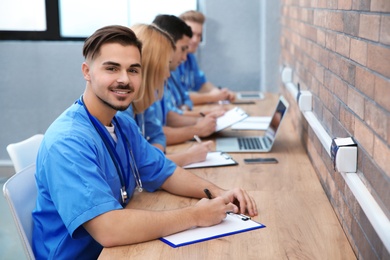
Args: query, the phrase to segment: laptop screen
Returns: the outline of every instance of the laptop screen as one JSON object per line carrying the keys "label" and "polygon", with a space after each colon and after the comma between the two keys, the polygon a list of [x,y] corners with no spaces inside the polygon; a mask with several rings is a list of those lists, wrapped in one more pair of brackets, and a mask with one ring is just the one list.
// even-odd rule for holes
{"label": "laptop screen", "polygon": [[288,104],[286,100],[281,96],[279,100],[278,104],[275,111],[273,115],[269,126],[265,134],[266,137],[272,144],[275,139],[275,137],[281,122],[288,107]]}

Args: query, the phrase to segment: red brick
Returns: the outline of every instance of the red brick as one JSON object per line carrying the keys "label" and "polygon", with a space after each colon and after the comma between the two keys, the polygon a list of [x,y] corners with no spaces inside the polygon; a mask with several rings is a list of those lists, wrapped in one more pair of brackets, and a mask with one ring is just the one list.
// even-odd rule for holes
{"label": "red brick", "polygon": [[314,19],[313,24],[316,26],[321,27],[325,27],[325,26],[327,22],[327,11],[316,9],[318,10],[314,10]]}
{"label": "red brick", "polygon": [[354,36],[357,36],[359,31],[359,22],[360,16],[358,13],[354,12],[343,12],[343,18],[344,26],[343,31],[346,35],[347,34]]}
{"label": "red brick", "polygon": [[387,123],[387,138],[388,136],[387,141],[387,143],[390,147],[390,118],[388,118]]}
{"label": "red brick", "polygon": [[340,12],[330,12],[327,14],[328,18],[327,20],[328,22],[326,27],[334,31],[343,32],[344,23],[343,22],[343,14]]}
{"label": "red brick", "polygon": [[385,140],[387,140],[387,113],[384,113],[383,109],[377,106],[373,103],[369,101],[366,101],[365,108],[365,122],[373,129],[375,133]]}
{"label": "red brick", "polygon": [[317,7],[322,8],[326,8],[327,6],[327,0],[317,0]]}
{"label": "red brick", "polygon": [[340,56],[339,56],[334,52],[329,52],[328,55],[328,59],[329,65],[328,63],[329,70],[331,70],[334,74],[339,75],[340,75],[340,66],[341,60]]}
{"label": "red brick", "polygon": [[367,63],[367,43],[363,41],[352,38],[351,39],[350,58],[358,63],[359,63],[365,66]]}
{"label": "red brick", "polygon": [[348,103],[348,88],[347,84],[338,78],[337,77],[333,77],[332,80],[333,86],[334,84],[333,90],[336,95],[340,100],[346,104]]}
{"label": "red brick", "polygon": [[375,138],[374,147],[374,153],[373,158],[375,161],[387,175],[389,178],[390,176],[390,165],[389,161],[390,155],[390,150],[388,146],[381,140],[377,137]]}
{"label": "red brick", "polygon": [[341,57],[339,76],[344,80],[350,84],[353,85],[355,84],[355,71],[356,65],[349,60],[342,58]]}
{"label": "red brick", "polygon": [[369,11],[370,9],[370,4],[371,0],[352,0],[352,9],[354,10],[358,10]]}
{"label": "red brick", "polygon": [[318,44],[323,47],[325,47],[326,39],[326,33],[322,30],[318,29],[317,32],[317,44]]}
{"label": "red brick", "polygon": [[383,75],[388,78],[390,78],[390,48],[386,48],[384,47],[371,44],[368,44],[367,53],[367,67]]}
{"label": "red brick", "polygon": [[324,67],[319,64],[316,65],[315,76],[316,80],[318,80],[322,85],[324,82]]}
{"label": "red brick", "polygon": [[379,76],[375,76],[375,100],[378,104],[384,108],[389,112],[390,112],[390,104],[389,100],[390,94],[390,80],[388,79],[383,79],[385,78]]}
{"label": "red brick", "polygon": [[352,8],[352,0],[339,0],[338,3],[338,9],[349,10]]}
{"label": "red brick", "polygon": [[374,99],[375,83],[375,77],[371,72],[364,68],[357,65],[356,69],[355,74],[356,72],[355,79],[355,87],[361,91],[366,95],[372,99]]}
{"label": "red brick", "polygon": [[326,48],[330,49],[332,51],[336,51],[336,34],[332,32],[327,32],[326,35]]}
{"label": "red brick", "polygon": [[356,140],[368,154],[372,157],[373,156],[374,138],[373,132],[360,120],[359,119],[355,119],[355,128],[354,130],[355,136],[354,136]]}
{"label": "red brick", "polygon": [[321,65],[322,65],[326,68],[330,67],[329,66],[329,60],[328,56],[330,52],[328,50],[324,49],[320,49],[319,57],[319,61]]}
{"label": "red brick", "polygon": [[355,116],[349,111],[351,110],[347,110],[346,107],[342,106],[340,108],[340,117],[339,115],[340,121],[351,134],[354,135],[355,127]]}
{"label": "red brick", "polygon": [[364,118],[364,97],[353,88],[349,86],[348,91],[348,102],[347,104],[350,109],[359,117],[362,119]]}
{"label": "red brick", "polygon": [[347,35],[338,34],[336,37],[336,51],[342,55],[348,58],[349,57],[350,47],[350,37],[346,36]]}
{"label": "red brick", "polygon": [[381,43],[390,45],[390,16],[382,16],[381,19],[380,39],[379,40]]}
{"label": "red brick", "polygon": [[330,9],[337,9],[338,5],[338,0],[327,0],[327,8]]}
{"label": "red brick", "polygon": [[359,36],[373,41],[377,41],[379,40],[379,36],[380,16],[378,15],[374,15],[362,14],[360,15],[359,32]]}
{"label": "red brick", "polygon": [[371,0],[371,11],[374,12],[390,12],[390,1],[388,0]]}

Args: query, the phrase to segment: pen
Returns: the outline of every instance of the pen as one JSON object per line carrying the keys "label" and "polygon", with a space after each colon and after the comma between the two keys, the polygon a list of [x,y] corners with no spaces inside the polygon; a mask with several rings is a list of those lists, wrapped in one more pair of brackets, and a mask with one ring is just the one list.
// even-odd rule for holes
{"label": "pen", "polygon": [[201,139],[198,137],[200,136],[194,135],[194,139],[199,143],[202,143]]}
{"label": "pen", "polygon": [[243,214],[231,212],[227,212],[227,214],[239,217],[241,220],[246,221],[251,219],[252,218]]}
{"label": "pen", "polygon": [[206,188],[205,190],[204,188],[204,191],[208,199],[212,199],[212,196],[210,191]]}

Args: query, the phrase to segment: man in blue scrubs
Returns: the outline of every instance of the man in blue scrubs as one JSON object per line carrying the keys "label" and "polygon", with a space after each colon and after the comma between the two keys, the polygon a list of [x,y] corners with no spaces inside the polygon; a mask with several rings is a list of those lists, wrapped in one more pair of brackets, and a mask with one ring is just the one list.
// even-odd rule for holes
{"label": "man in blue scrubs", "polygon": [[167,145],[172,145],[182,143],[193,139],[194,135],[201,137],[207,137],[214,133],[216,128],[216,118],[222,115],[226,111],[219,109],[216,111],[200,111],[207,116],[201,117],[199,111],[183,111],[183,106],[186,102],[185,99],[179,99],[181,87],[176,85],[173,76],[178,66],[186,60],[189,42],[192,35],[191,28],[179,18],[173,15],[162,14],[155,17],[153,23],[170,34],[175,42],[176,48],[172,61],[169,66],[171,74],[164,89],[163,98],[155,104],[156,115],[163,115],[159,119],[163,124],[163,130],[166,137]]}
{"label": "man in blue scrubs", "polygon": [[[227,191],[175,165],[165,157],[163,153],[149,144],[141,135],[135,122],[125,114],[117,115],[117,111],[124,111],[137,96],[141,83],[141,44],[129,28],[121,26],[107,26],[98,30],[86,40],[83,49],[85,61],[82,65],[82,70],[86,83],[86,88],[81,98],[59,116],[48,129],[38,153],[36,179],[38,194],[36,207],[33,213],[33,250],[37,259],[96,259],[103,248],[148,241],[196,226],[208,226],[220,223],[228,211],[245,212],[252,216],[258,215],[254,199],[245,191],[239,188]],[[126,208],[135,190],[152,192],[157,189],[162,189],[174,194],[202,199],[195,205],[171,211],[156,211]],[[206,200],[203,190],[208,188],[215,198]],[[232,203],[236,198],[239,202],[238,206]]]}
{"label": "man in blue scrubs", "polygon": [[182,84],[184,88],[183,93],[187,92],[193,104],[197,105],[221,101],[223,100],[234,101],[235,99],[235,93],[225,88],[219,88],[207,80],[203,71],[198,66],[196,58],[194,54],[198,48],[203,36],[203,25],[205,21],[205,16],[200,12],[191,10],[186,12],[185,12],[179,16],[192,30],[192,36],[189,45],[188,53],[186,61],[181,64],[178,69],[181,76]]}

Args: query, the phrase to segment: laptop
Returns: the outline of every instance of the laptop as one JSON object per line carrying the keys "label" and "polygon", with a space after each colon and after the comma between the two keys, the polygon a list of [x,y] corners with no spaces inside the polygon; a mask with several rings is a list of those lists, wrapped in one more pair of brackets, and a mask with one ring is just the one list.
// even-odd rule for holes
{"label": "laptop", "polygon": [[271,122],[266,130],[265,134],[261,136],[254,136],[232,137],[224,137],[216,138],[216,150],[223,152],[267,152],[271,151],[273,145],[277,134],[284,117],[288,108],[289,104],[283,96],[280,96],[278,103],[274,112],[272,116]]}

